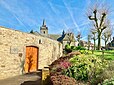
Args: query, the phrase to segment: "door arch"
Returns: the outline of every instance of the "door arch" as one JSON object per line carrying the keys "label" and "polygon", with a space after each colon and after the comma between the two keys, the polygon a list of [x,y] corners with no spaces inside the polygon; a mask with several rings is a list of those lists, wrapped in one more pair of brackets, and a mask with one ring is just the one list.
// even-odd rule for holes
{"label": "door arch", "polygon": [[24,67],[25,73],[34,72],[38,70],[38,56],[39,48],[34,46],[26,46],[26,52],[25,63]]}

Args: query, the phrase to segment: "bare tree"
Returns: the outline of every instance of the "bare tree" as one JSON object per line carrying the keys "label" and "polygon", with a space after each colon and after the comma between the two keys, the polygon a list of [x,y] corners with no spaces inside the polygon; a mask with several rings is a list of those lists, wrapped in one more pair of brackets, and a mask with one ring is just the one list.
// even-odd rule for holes
{"label": "bare tree", "polygon": [[90,46],[91,40],[90,42],[91,36],[92,35],[88,35],[88,50],[90,50]]}
{"label": "bare tree", "polygon": [[77,45],[80,46],[80,40],[82,37],[81,38],[81,33],[79,33],[76,37],[79,44]]}
{"label": "bare tree", "polygon": [[93,25],[94,27],[97,31],[98,37],[97,35],[98,39],[98,50],[102,49],[101,48],[101,37],[102,33],[104,30],[105,29],[109,26],[109,22],[107,18],[108,14],[108,8],[106,7],[102,8],[104,7],[100,7],[96,5],[92,10],[91,8],[91,11],[89,15],[88,16],[89,20],[93,21]]}
{"label": "bare tree", "polygon": [[110,28],[106,28],[108,29],[105,29],[103,33],[102,38],[104,40],[105,44],[105,48],[108,48],[106,47],[107,43],[111,37],[112,33],[112,29]]}
{"label": "bare tree", "polygon": [[71,32],[67,34],[68,36],[69,44],[70,46],[73,41],[74,43],[74,34]]}
{"label": "bare tree", "polygon": [[96,50],[96,39],[97,41],[96,35],[97,31],[93,29],[91,31],[92,35],[91,39],[93,39],[94,43],[94,50]]}

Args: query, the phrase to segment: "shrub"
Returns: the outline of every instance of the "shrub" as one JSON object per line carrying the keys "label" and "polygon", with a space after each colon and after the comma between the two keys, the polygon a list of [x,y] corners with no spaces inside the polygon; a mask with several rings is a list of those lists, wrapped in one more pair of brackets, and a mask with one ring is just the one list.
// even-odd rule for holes
{"label": "shrub", "polygon": [[65,47],[67,49],[71,49],[71,46],[68,44],[66,44]]}
{"label": "shrub", "polygon": [[82,54],[78,51],[73,51],[75,52],[68,53],[66,57],[69,59],[73,57],[74,56],[76,56]]}
{"label": "shrub", "polygon": [[71,66],[70,62],[68,61],[67,57],[63,57],[59,58],[59,59],[54,61],[49,67],[51,77],[53,75],[58,75],[62,74],[64,68],[65,69],[66,69]]}
{"label": "shrub", "polygon": [[71,49],[74,50],[77,48],[75,46],[71,46]]}
{"label": "shrub", "polygon": [[77,50],[86,50],[86,48],[81,46],[78,46],[74,49]]}
{"label": "shrub", "polygon": [[60,66],[57,66],[53,67],[50,71],[50,76],[61,75],[63,71],[63,68],[59,67]]}
{"label": "shrub", "polygon": [[89,51],[87,50],[80,50],[79,52],[82,54],[89,54]]}
{"label": "shrub", "polygon": [[69,61],[67,60],[71,57],[69,56],[63,56],[65,57],[60,57],[60,58],[51,63],[51,65],[49,65],[49,68],[50,70],[54,67],[61,64],[60,63],[60,62]]}
{"label": "shrub", "polygon": [[76,80],[67,76],[63,75],[60,75],[56,76],[51,76],[51,80],[53,85],[76,85]]}
{"label": "shrub", "polygon": [[102,59],[93,55],[87,55],[81,54],[83,55],[79,55],[74,57],[70,59],[70,61],[72,64],[72,66],[68,69],[64,71],[65,75],[72,77],[78,80],[85,80],[83,81],[88,80],[91,84],[95,84],[94,85],[102,81],[103,80],[98,79],[100,78],[100,74],[103,73],[103,72],[106,68],[108,66],[108,62],[104,59]]}
{"label": "shrub", "polygon": [[68,69],[64,71],[64,74],[70,77],[72,77],[77,80],[88,80],[88,77],[87,68],[85,68],[85,66],[86,64],[81,65],[83,64],[78,65],[80,66],[72,66],[68,68]]}
{"label": "shrub", "polygon": [[49,65],[49,69],[52,70],[50,69],[56,66],[56,65],[60,65],[60,61],[61,62],[67,61],[68,63],[68,60],[74,56],[75,55],[80,55],[81,53],[77,51],[69,53],[65,56],[63,56],[51,63],[51,65]]}
{"label": "shrub", "polygon": [[110,79],[103,80],[105,81],[101,84],[103,85],[114,85],[114,77],[113,77]]}
{"label": "shrub", "polygon": [[103,80],[112,78],[113,75],[114,77],[114,61],[110,61],[109,64],[108,68],[104,71],[103,72],[101,75],[102,78],[103,76]]}
{"label": "shrub", "polygon": [[78,51],[82,50],[86,50],[86,48],[81,46],[76,46],[78,47],[74,46],[71,46],[67,44],[66,46],[65,44],[65,49],[64,49],[66,53],[70,53],[70,52],[78,50]]}
{"label": "shrub", "polygon": [[65,44],[65,52],[68,53],[72,52],[71,46],[67,44],[66,46]]}
{"label": "shrub", "polygon": [[60,65],[59,65],[61,68],[66,69],[71,66],[70,62],[66,61],[60,62]]}

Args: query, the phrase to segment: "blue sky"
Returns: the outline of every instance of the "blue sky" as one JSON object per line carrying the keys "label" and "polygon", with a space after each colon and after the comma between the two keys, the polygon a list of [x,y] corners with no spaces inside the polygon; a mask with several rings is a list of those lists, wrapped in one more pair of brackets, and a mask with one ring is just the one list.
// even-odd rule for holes
{"label": "blue sky", "polygon": [[78,34],[80,31],[84,40],[85,38],[86,40],[87,36],[88,32],[89,34],[90,24],[86,14],[87,9],[95,3],[98,2],[100,2],[100,4],[105,3],[106,3],[109,5],[110,5],[112,13],[111,11],[110,18],[111,22],[113,25],[114,19],[114,0],[0,0],[0,26],[4,26],[12,29],[19,30],[25,32],[30,32],[31,28],[32,29],[35,31],[39,31],[42,24],[43,19],[47,20],[46,21],[46,23],[49,29],[49,33],[52,34],[62,34],[60,33],[64,30],[67,31],[71,30],[72,31],[76,34]]}

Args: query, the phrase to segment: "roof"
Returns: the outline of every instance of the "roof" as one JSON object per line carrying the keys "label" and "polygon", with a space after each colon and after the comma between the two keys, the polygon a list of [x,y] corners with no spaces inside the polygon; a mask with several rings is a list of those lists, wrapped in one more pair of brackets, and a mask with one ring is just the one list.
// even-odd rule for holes
{"label": "roof", "polygon": [[36,31],[32,34],[43,36],[46,37],[47,37],[51,39],[52,39],[56,40],[62,36],[59,34],[49,34],[46,36],[43,35]]}
{"label": "roof", "polygon": [[63,41],[63,40],[65,36],[66,35],[64,35],[60,36],[57,40],[58,41],[61,41],[59,42]]}
{"label": "roof", "polygon": [[34,32],[33,33],[33,34],[39,36],[39,35],[45,37],[45,36],[36,31]]}
{"label": "roof", "polygon": [[[58,37],[58,41],[69,41],[70,39],[70,37],[68,33],[67,33],[63,35],[59,38]],[[74,37],[75,36],[71,36],[73,37],[72,41],[76,41]]]}
{"label": "roof", "polygon": [[76,41],[74,37],[74,35],[70,36],[68,32],[67,35],[66,33],[63,39],[63,41],[69,41],[70,37],[71,37],[72,37],[72,41]]}
{"label": "roof", "polygon": [[[47,36],[44,36],[54,40],[56,40],[60,42],[65,41],[69,41],[69,35],[67,34],[62,35],[60,34],[48,34]],[[43,36],[45,35],[43,35],[36,31],[37,32],[35,32],[32,34],[39,35]],[[72,41],[76,41],[74,37]]]}
{"label": "roof", "polygon": [[59,34],[49,34],[49,38],[56,40],[62,36]]}
{"label": "roof", "polygon": [[62,39],[65,41],[69,41],[69,37],[68,34],[65,34],[64,38]]}

